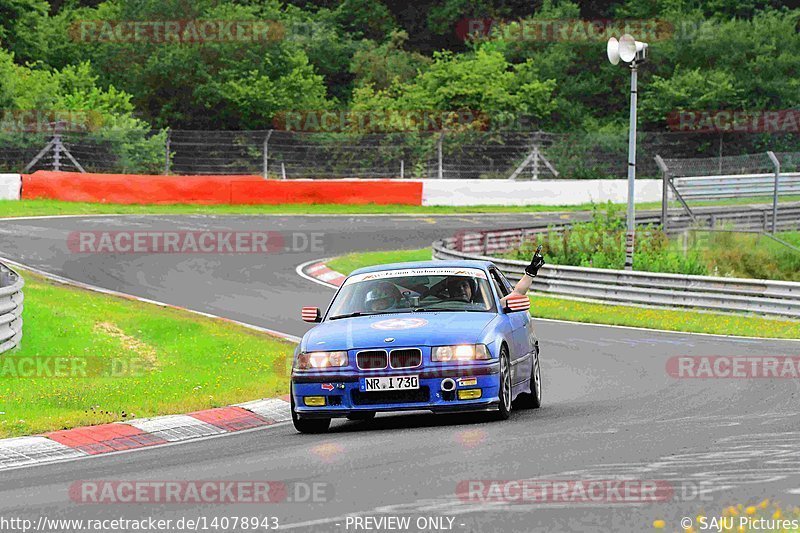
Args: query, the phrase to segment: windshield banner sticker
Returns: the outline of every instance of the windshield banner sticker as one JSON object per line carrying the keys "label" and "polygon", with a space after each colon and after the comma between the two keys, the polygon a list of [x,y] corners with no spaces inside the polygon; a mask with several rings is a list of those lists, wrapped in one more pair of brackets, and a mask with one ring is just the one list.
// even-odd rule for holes
{"label": "windshield banner sticker", "polygon": [[482,270],[474,268],[423,268],[421,269],[410,269],[381,271],[361,274],[349,277],[345,282],[344,285],[371,280],[400,277],[423,276],[461,276],[474,277],[482,279],[487,279],[486,273]]}

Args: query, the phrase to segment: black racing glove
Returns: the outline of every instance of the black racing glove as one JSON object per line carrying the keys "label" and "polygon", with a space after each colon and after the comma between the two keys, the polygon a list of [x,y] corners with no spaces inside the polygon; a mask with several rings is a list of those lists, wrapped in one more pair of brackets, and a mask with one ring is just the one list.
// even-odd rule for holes
{"label": "black racing glove", "polygon": [[541,253],[542,245],[539,245],[533,256],[530,264],[525,269],[525,273],[531,277],[535,277],[538,273],[539,270],[545,263],[544,259]]}

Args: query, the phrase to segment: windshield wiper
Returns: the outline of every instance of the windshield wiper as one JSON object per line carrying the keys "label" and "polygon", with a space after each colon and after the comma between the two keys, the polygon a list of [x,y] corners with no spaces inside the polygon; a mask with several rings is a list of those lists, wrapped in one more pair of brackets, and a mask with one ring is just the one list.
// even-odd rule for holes
{"label": "windshield wiper", "polygon": [[371,315],[382,314],[382,312],[354,312],[346,314],[339,315],[329,318],[329,320],[333,320],[347,318],[363,316],[367,316]]}
{"label": "windshield wiper", "polygon": [[412,310],[415,312],[488,312],[484,309],[468,309],[462,308],[458,309],[452,308],[420,308]]}

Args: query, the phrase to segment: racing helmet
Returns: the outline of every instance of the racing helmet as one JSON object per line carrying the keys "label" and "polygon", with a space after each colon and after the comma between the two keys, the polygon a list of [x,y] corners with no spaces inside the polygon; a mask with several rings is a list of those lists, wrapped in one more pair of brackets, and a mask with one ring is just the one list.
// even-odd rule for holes
{"label": "racing helmet", "polygon": [[[446,282],[446,287],[450,297],[462,300],[467,302],[471,302],[477,293],[477,284],[474,278],[466,276],[449,276]],[[465,288],[469,286],[469,294],[466,294]]]}
{"label": "racing helmet", "polygon": [[401,294],[398,288],[393,284],[389,282],[381,282],[367,293],[365,299],[365,307],[367,311],[380,311],[392,308],[401,300]]}

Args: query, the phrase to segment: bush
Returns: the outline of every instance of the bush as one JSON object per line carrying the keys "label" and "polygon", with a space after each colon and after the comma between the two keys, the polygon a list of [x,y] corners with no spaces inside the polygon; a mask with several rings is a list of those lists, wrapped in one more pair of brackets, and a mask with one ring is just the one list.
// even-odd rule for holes
{"label": "bush", "polygon": [[[525,243],[518,249],[506,254],[507,258],[528,259],[537,245],[543,244],[543,252],[550,263],[564,265],[613,269],[624,269],[626,225],[622,207],[610,203],[603,207],[593,204],[592,218],[589,222],[578,223],[562,231],[552,228],[548,232],[542,242]],[[705,275],[709,272],[696,250],[684,255],[656,225],[637,229],[637,239],[634,265],[637,270],[647,271]]]}
{"label": "bush", "polygon": [[[699,234],[696,239],[698,246],[702,246],[704,259],[713,274],[722,276],[791,281],[800,281],[800,252],[792,249],[761,235],[730,232],[713,232],[708,235]],[[792,232],[777,235],[788,243],[799,239],[800,233]]]}
{"label": "bush", "polygon": [[[792,281],[800,281],[800,252],[762,235],[729,231],[705,231],[701,229],[689,232],[683,244],[683,237],[672,241],[657,225],[638,229],[633,267],[640,271]],[[626,226],[622,207],[610,204],[603,207],[593,205],[592,219],[563,230],[552,228],[539,240],[526,243],[503,256],[528,261],[537,245],[542,244],[546,260],[553,264],[612,269],[624,268]],[[782,240],[796,247],[800,247],[800,232],[786,232],[776,235]]]}

